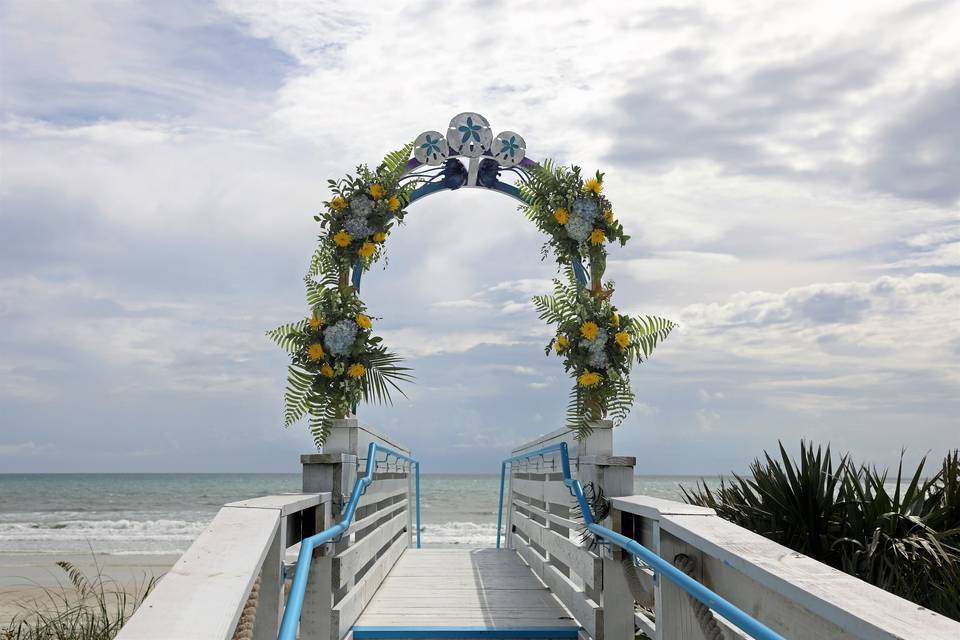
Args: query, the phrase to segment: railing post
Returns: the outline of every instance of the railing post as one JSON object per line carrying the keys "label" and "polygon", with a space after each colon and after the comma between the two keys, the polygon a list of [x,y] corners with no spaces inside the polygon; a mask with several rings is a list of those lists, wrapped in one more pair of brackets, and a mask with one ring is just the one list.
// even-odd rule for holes
{"label": "railing post", "polygon": [[[332,581],[332,559],[327,545],[322,545],[315,551],[304,597],[304,603],[301,619],[300,640],[332,640],[332,608],[333,604]],[[317,509],[316,531],[322,531],[334,525],[336,521],[332,518],[331,503],[323,504],[323,509]]]}
{"label": "railing post", "polygon": [[287,518],[281,515],[277,529],[261,568],[259,596],[257,600],[256,612],[253,631],[253,640],[276,640],[280,625],[284,603],[283,572],[283,565],[287,539]]}
{"label": "railing post", "polygon": [[[370,573],[358,579],[366,585],[364,592],[355,592],[357,566],[344,571],[344,553],[353,545],[361,543],[362,534],[359,530],[352,540],[349,529],[340,542],[321,546],[315,549],[304,597],[304,606],[301,613],[300,640],[341,640],[372,595]],[[336,421],[323,447],[323,452],[302,455],[304,492],[330,492],[332,496],[332,507],[325,525],[321,530],[337,524],[344,516],[359,473],[374,463],[366,459],[370,445],[374,443],[403,455],[409,455],[409,450],[353,418]],[[409,510],[415,509],[415,484],[412,493],[408,484]],[[374,505],[359,508],[361,519],[367,509],[375,509]],[[390,475],[390,482],[398,481]],[[417,465],[412,464],[410,474]],[[313,601],[306,603],[308,597]]]}
{"label": "railing post", "polygon": [[[301,456],[302,471],[302,489],[304,493],[331,492],[332,503],[322,515],[324,522],[317,525],[317,531],[322,531],[339,521],[357,476],[358,450],[361,445],[357,437],[357,419],[337,420],[322,453],[305,454]],[[334,603],[332,568],[332,558],[328,549],[329,545],[321,545],[314,553],[301,616],[300,640],[337,640],[337,632],[334,628],[331,614]]]}
{"label": "railing post", "polygon": [[[577,467],[577,477],[583,485],[591,481],[609,498],[633,494],[633,473],[635,457],[613,456],[612,421],[598,421],[592,423],[593,433],[578,444]],[[602,553],[603,580],[599,603],[603,609],[602,638],[607,639],[632,639],[634,635],[634,602],[623,572],[622,557],[624,552],[616,547],[608,547]],[[621,524],[609,518],[599,523],[614,530]]]}

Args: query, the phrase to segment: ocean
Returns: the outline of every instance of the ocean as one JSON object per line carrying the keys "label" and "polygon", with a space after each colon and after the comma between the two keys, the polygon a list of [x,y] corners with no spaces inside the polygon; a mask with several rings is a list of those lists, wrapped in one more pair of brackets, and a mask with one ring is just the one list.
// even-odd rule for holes
{"label": "ocean", "polygon": [[[300,474],[0,474],[0,554],[97,554],[120,555],[179,554],[186,550],[224,503],[263,495],[300,491]],[[422,540],[427,545],[495,545],[498,498],[498,475],[424,475],[421,479]],[[679,485],[694,486],[699,477],[641,476],[635,478],[634,493],[679,500]],[[717,478],[707,478],[708,483],[714,484]]]}

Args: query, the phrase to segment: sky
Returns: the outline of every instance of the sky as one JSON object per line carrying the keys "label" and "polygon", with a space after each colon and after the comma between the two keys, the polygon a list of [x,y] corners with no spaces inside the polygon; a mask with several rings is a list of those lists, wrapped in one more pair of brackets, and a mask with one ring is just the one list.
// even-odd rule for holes
{"label": "sky", "polygon": [[[637,405],[615,433],[615,453],[636,456],[640,474],[714,474],[741,470],[780,440],[794,453],[804,438],[883,467],[960,447],[960,3],[950,1],[629,3],[344,3],[249,0],[165,3],[0,1],[0,472],[294,472],[313,443],[305,426],[281,427],[286,357],[263,332],[306,313],[302,279],[319,230],[312,216],[329,197],[326,184],[468,111],[482,113],[495,131],[512,130],[526,138],[528,156],[605,171],[605,191],[632,239],[625,248],[611,247],[607,275],[616,282],[616,303],[628,313],[671,317],[680,327],[632,376]],[[417,381],[393,407],[360,407],[359,418],[412,448],[426,472],[494,472],[511,447],[562,426],[569,382],[558,359],[542,353],[551,331],[536,318],[529,297],[549,291],[556,265],[540,260],[542,237],[507,198],[478,190],[459,190],[418,202],[388,244],[389,264],[365,275],[362,293],[381,335],[414,368]]]}

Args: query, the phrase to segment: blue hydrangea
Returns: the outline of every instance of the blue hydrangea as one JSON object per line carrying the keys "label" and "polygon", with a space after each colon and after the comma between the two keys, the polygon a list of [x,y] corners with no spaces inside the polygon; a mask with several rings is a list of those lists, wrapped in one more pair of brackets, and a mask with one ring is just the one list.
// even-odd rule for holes
{"label": "blue hydrangea", "polygon": [[597,203],[593,198],[577,198],[573,203],[571,207],[573,214],[582,218],[589,222],[593,222],[599,217],[600,213]]}
{"label": "blue hydrangea", "polygon": [[591,368],[598,369],[604,369],[608,367],[609,361],[605,350],[595,351],[591,350],[588,359],[588,363]]}
{"label": "blue hydrangea", "polygon": [[364,238],[372,234],[373,230],[368,224],[365,218],[358,216],[350,216],[345,218],[343,224],[344,229],[355,239]]}
{"label": "blue hydrangea", "polygon": [[358,195],[350,198],[349,206],[352,213],[357,216],[366,217],[372,213],[374,206],[373,201],[368,197],[364,195]]}
{"label": "blue hydrangea", "polygon": [[597,335],[593,341],[582,340],[580,344],[588,349],[588,363],[590,367],[597,369],[603,369],[610,365],[606,352],[606,344],[608,337],[607,332],[603,329],[599,329]]}
{"label": "blue hydrangea", "polygon": [[349,353],[356,338],[358,328],[355,322],[344,319],[326,328],[323,333],[325,343],[330,353],[336,356],[341,356]]}
{"label": "blue hydrangea", "polygon": [[592,231],[592,224],[581,216],[577,215],[571,215],[565,227],[567,235],[578,242],[582,242],[589,236]]}

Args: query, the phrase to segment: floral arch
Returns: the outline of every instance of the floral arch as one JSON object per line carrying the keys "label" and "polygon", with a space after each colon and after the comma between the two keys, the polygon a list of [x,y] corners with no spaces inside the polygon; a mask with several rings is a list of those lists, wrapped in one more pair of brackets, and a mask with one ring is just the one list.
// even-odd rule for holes
{"label": "floral arch", "polygon": [[447,190],[474,188],[498,192],[520,201],[519,209],[547,236],[541,255],[555,257],[564,278],[554,280],[554,293],[532,298],[541,320],[556,326],[556,334],[545,347],[545,354],[557,354],[573,380],[567,410],[567,425],[582,438],[590,432],[592,422],[607,417],[619,424],[635,402],[629,376],[632,366],[645,360],[676,325],[668,319],[652,316],[632,316],[621,313],[612,303],[613,283],[604,279],[608,243],[626,244],[628,238],[603,190],[604,173],[584,177],[579,166],[559,166],[548,160],[539,163],[527,157],[524,138],[511,130],[495,135],[485,117],[468,111],[452,118],[445,133],[427,130],[398,151],[388,154],[374,170],[360,164],[353,175],[328,181],[332,197],[314,217],[322,229],[305,278],[308,316],[268,332],[268,336],[288,352],[291,359],[284,399],[285,427],[307,418],[316,446],[322,445],[335,419],[346,417],[362,402],[391,403],[391,391],[403,393],[400,384],[412,382],[411,370],[373,333],[373,321],[359,295],[363,274],[385,255],[388,238],[403,222],[409,206],[427,196]]}

